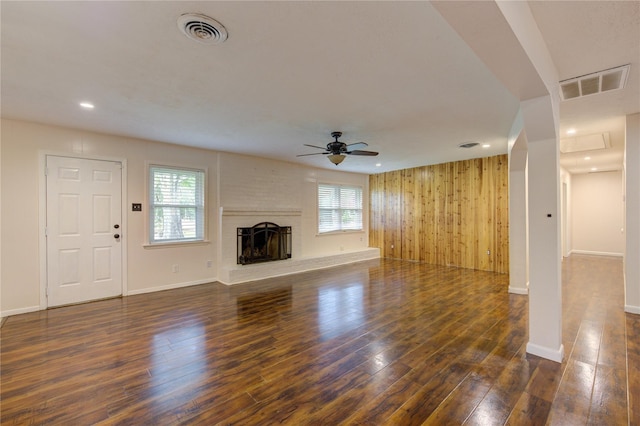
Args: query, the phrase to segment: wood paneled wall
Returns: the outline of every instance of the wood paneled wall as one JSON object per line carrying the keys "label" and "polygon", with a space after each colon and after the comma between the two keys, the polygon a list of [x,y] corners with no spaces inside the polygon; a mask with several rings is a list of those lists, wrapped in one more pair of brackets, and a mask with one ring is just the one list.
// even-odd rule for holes
{"label": "wood paneled wall", "polygon": [[419,261],[440,265],[447,265],[508,274],[509,263],[508,214],[508,155],[497,156],[395,171],[370,176],[370,230],[369,246],[380,248],[382,257]]}

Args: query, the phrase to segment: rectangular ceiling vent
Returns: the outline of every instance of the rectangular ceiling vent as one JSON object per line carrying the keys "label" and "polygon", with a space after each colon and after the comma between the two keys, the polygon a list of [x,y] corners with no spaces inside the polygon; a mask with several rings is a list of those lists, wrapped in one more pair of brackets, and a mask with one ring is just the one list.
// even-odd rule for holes
{"label": "rectangular ceiling vent", "polygon": [[560,139],[560,149],[561,153],[567,153],[587,151],[612,148],[611,147],[610,137],[608,132]]}
{"label": "rectangular ceiling vent", "polygon": [[630,67],[630,64],[625,65],[581,76],[561,81],[560,84],[562,100],[568,100],[582,97],[621,89],[625,86]]}

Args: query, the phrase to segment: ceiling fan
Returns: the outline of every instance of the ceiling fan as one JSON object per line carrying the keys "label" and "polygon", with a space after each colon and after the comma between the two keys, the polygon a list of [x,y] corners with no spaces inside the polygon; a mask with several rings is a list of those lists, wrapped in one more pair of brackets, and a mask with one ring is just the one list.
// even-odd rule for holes
{"label": "ceiling fan", "polygon": [[350,150],[350,147],[357,146],[357,145],[368,146],[368,144],[364,142],[360,142],[348,144],[337,140],[342,136],[342,132],[335,131],[330,134],[336,140],[329,143],[324,147],[306,144],[303,145],[324,150],[324,152],[319,152],[315,153],[296,155],[299,157],[313,155],[328,155],[329,160],[337,166],[339,164],[343,161],[346,155],[377,156],[378,152],[362,150]]}

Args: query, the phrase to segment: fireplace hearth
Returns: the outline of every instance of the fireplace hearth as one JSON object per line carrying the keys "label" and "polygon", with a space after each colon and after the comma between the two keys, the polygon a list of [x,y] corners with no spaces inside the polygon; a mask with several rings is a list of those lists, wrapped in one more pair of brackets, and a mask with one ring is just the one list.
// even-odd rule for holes
{"label": "fireplace hearth", "polygon": [[237,263],[242,265],[272,261],[282,260],[291,258],[291,226],[280,226],[274,223],[268,222],[262,222],[251,227],[243,228],[237,228]]}

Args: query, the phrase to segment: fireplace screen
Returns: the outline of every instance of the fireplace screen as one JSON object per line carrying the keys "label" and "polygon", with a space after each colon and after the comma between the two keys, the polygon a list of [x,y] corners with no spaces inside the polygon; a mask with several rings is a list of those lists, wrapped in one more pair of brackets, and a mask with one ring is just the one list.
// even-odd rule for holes
{"label": "fireplace screen", "polygon": [[282,260],[291,258],[291,226],[282,227],[270,222],[264,222],[248,228],[237,228],[237,244],[238,264],[249,264],[269,261]]}

